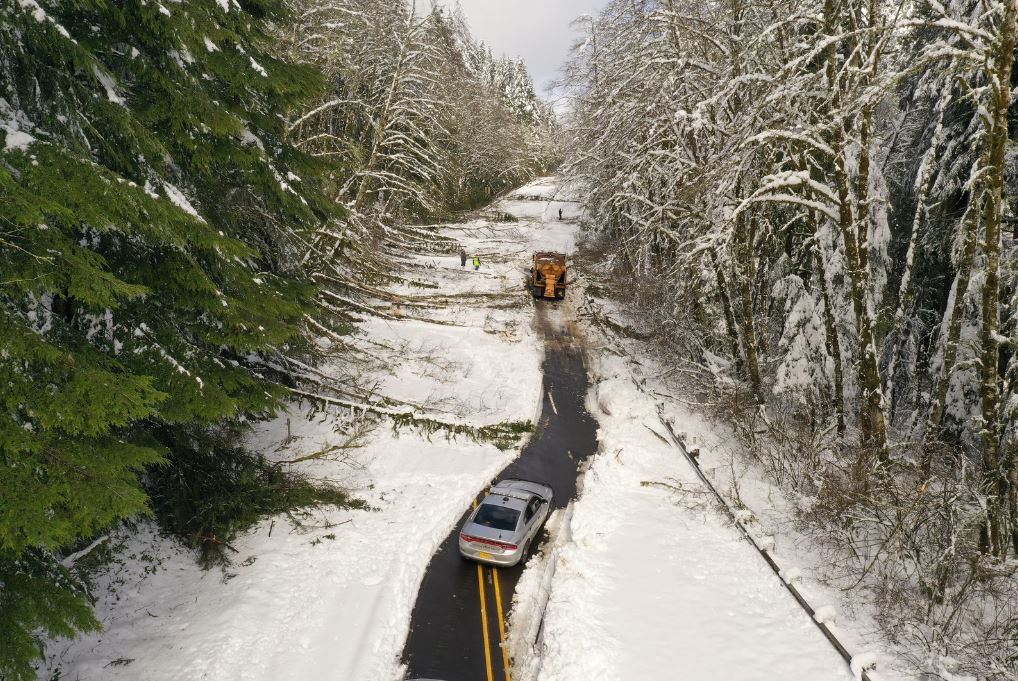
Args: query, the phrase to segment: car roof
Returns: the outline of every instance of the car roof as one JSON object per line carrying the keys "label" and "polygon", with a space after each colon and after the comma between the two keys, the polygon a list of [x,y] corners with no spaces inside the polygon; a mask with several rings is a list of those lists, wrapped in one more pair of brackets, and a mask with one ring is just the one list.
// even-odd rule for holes
{"label": "car roof", "polygon": [[532,496],[538,496],[547,499],[552,492],[551,488],[544,484],[532,481],[517,479],[505,479],[500,481],[490,489],[489,493],[494,494],[501,494],[509,496],[515,496],[528,501]]}
{"label": "car roof", "polygon": [[[522,511],[530,500],[530,498],[520,498],[524,496],[517,493],[512,496],[507,496],[498,492],[497,490],[493,490],[494,493],[487,495],[481,504],[486,504],[510,508],[515,510]],[[531,498],[533,495],[529,495]]]}

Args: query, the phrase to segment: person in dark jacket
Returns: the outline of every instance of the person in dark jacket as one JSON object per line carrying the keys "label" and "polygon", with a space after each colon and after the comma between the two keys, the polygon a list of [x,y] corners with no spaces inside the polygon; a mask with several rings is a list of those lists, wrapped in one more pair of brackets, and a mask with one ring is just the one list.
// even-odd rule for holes
{"label": "person in dark jacket", "polygon": [[560,222],[563,218],[563,210],[560,208],[558,211],[558,215]]}
{"label": "person in dark jacket", "polygon": [[467,259],[467,255],[464,249],[461,249],[460,254],[461,263],[461,267],[465,267],[465,266]]}

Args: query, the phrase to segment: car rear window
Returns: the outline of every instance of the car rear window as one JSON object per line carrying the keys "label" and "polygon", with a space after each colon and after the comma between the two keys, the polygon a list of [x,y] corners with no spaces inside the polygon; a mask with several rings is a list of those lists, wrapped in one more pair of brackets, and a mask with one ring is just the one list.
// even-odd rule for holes
{"label": "car rear window", "polygon": [[515,529],[520,513],[515,509],[489,504],[481,504],[473,521],[474,523],[498,530],[507,531]]}

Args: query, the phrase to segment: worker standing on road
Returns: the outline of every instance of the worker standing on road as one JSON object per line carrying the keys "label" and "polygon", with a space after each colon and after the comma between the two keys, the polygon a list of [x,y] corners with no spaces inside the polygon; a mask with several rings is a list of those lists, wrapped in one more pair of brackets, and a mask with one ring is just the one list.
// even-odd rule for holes
{"label": "worker standing on road", "polygon": [[460,254],[461,263],[461,267],[465,267],[465,266],[467,259],[467,255],[465,251],[465,249],[461,249]]}
{"label": "worker standing on road", "polygon": [[473,264],[475,271],[479,269],[480,265],[480,260],[479,256],[475,255],[473,259]]}
{"label": "worker standing on road", "polygon": [[560,208],[558,211],[559,220],[561,221],[563,217],[563,210]]}

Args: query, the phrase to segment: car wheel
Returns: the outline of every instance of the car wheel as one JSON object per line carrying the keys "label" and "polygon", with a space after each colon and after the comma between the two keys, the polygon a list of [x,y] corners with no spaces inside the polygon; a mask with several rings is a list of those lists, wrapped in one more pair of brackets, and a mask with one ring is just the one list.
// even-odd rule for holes
{"label": "car wheel", "polygon": [[523,549],[521,553],[519,561],[518,560],[517,565],[522,565],[528,560],[531,546],[531,541],[527,541],[524,545]]}

